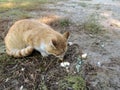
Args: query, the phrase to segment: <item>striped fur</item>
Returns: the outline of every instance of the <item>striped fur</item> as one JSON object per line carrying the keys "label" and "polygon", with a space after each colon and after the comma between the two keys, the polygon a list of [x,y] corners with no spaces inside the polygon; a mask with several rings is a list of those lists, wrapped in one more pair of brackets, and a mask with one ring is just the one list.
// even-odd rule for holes
{"label": "striped fur", "polygon": [[67,49],[67,40],[69,36],[69,32],[65,32],[64,34],[60,34],[60,33],[54,30],[49,26],[36,20],[26,19],[22,20],[20,20],[14,23],[8,32],[5,38],[5,42],[6,50],[7,54],[14,57],[24,57],[30,55],[34,49],[38,51],[43,55],[41,56],[46,56],[50,54],[52,54],[56,56],[58,56],[64,53]]}

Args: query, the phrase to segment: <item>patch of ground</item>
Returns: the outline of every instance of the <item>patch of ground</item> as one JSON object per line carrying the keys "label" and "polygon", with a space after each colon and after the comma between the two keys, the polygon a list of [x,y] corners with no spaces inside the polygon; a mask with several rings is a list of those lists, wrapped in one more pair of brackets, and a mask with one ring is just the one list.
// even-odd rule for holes
{"label": "patch of ground", "polygon": [[68,50],[64,58],[64,61],[70,62],[71,65],[67,67],[69,71],[66,70],[66,68],[60,66],[60,62],[62,62],[57,58],[53,56],[45,57],[47,58],[42,58],[42,56],[37,52],[35,50],[31,56],[19,59],[11,57],[5,54],[0,55],[0,75],[1,73],[0,82],[0,89],[3,90],[19,90],[17,89],[24,90],[61,90],[62,87],[62,90],[70,89],[75,90],[83,90],[86,88],[86,84],[84,78],[83,80],[82,74],[78,74],[76,71],[75,66],[76,65],[78,64],[76,63],[79,57],[81,57],[81,52],[79,46],[76,44],[71,45],[73,46],[69,46]]}
{"label": "patch of ground", "polygon": [[[3,90],[5,89],[10,90],[48,90],[85,90],[85,88],[88,90],[120,90],[120,61],[119,63],[120,57],[120,18],[120,8],[119,4],[120,4],[119,0],[70,0],[58,1],[54,2],[51,0],[47,3],[45,0],[44,4],[40,4],[40,0],[38,3],[37,1],[31,4],[31,0],[28,4],[21,4],[25,1],[22,1],[20,5],[16,2],[14,2],[15,8],[11,7],[12,4],[7,3],[9,2],[4,2],[4,4],[0,4],[0,76],[0,89]],[[15,21],[21,19],[26,18],[32,18],[40,20],[48,24],[56,30],[62,33],[68,30],[71,34],[69,41],[74,43],[78,43],[71,46],[70,45],[68,51],[64,57],[65,61],[70,62],[69,73],[66,68],[60,67],[60,62],[56,57],[52,56],[46,58],[42,58],[38,52],[34,52],[31,56],[19,59],[14,58],[10,57],[5,54],[5,49],[3,40],[9,28]],[[82,59],[76,57],[82,54],[78,50],[82,50],[83,52],[88,54],[87,60],[83,60],[79,66],[78,62]],[[7,7],[3,6],[7,4]]]}

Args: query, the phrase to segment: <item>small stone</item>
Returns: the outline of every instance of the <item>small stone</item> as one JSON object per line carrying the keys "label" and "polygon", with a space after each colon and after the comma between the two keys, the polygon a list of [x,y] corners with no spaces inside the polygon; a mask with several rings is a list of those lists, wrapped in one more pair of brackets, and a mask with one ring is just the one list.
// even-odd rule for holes
{"label": "small stone", "polygon": [[91,34],[88,35],[91,37],[93,37],[93,35]]}
{"label": "small stone", "polygon": [[56,82],[55,84],[58,85],[60,83]]}
{"label": "small stone", "polygon": [[73,73],[76,74],[75,70]]}
{"label": "small stone", "polygon": [[26,68],[22,68],[21,71],[24,71],[25,69]]}
{"label": "small stone", "polygon": [[63,67],[67,67],[71,64],[68,62],[63,62],[59,64],[61,65],[59,66]]}
{"label": "small stone", "polygon": [[9,81],[9,78],[8,78],[4,81],[7,82]]}
{"label": "small stone", "polygon": [[70,46],[73,45],[73,42],[68,42],[68,46],[69,44]]}
{"label": "small stone", "polygon": [[23,84],[20,88],[20,90],[23,90]]}
{"label": "small stone", "polygon": [[100,61],[99,63],[98,61],[97,64],[100,68],[101,64]]}
{"label": "small stone", "polygon": [[102,44],[101,47],[104,47],[104,44]]}
{"label": "small stone", "polygon": [[82,59],[86,59],[87,57],[87,53],[83,53],[85,54],[82,54]]}

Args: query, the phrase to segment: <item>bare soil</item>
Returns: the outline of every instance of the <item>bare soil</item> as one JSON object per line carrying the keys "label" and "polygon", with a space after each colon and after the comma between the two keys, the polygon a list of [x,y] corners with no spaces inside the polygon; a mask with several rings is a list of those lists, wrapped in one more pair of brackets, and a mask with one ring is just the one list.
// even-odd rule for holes
{"label": "bare soil", "polygon": [[[68,30],[71,34],[69,41],[75,43],[71,46],[69,46],[68,50],[65,55],[64,60],[70,63],[70,66],[68,67],[68,71],[64,68],[60,66],[61,61],[54,57],[55,56],[50,56],[46,58],[42,58],[38,52],[34,51],[32,55],[24,58],[19,59],[7,56],[5,52],[4,42],[4,38],[10,26],[17,20],[21,19],[23,18],[17,18],[13,16],[7,16],[0,18],[0,90],[87,90],[120,90],[120,1],[118,0],[66,0],[62,1],[58,1],[54,3],[49,3],[43,4],[35,10],[36,9],[32,9],[27,12],[36,19],[40,20],[48,24],[56,30],[62,33]],[[88,56],[86,60],[81,60],[81,54],[87,52]],[[79,68],[81,70],[77,73],[76,66],[78,65],[78,61],[81,63]],[[2,11],[0,14],[4,15]]]}

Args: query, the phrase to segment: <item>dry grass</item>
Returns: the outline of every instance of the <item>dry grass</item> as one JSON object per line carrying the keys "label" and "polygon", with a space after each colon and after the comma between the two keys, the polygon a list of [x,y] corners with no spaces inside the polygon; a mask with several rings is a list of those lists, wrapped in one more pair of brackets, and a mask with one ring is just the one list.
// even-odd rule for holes
{"label": "dry grass", "polygon": [[101,26],[97,17],[96,18],[94,14],[90,16],[89,16],[88,20],[81,25],[82,29],[86,32],[85,33],[96,35],[104,34],[102,33],[105,32],[105,30],[103,26],[102,25]]}
{"label": "dry grass", "polygon": [[27,18],[31,18],[35,16],[30,15],[30,11],[36,10],[40,10],[44,8],[43,7],[42,5],[46,3],[55,3],[53,1],[49,0],[33,0],[35,1],[31,0],[0,0],[0,11],[1,15],[0,13],[0,19],[9,17],[14,18],[14,17],[19,19],[20,17],[20,19]]}

